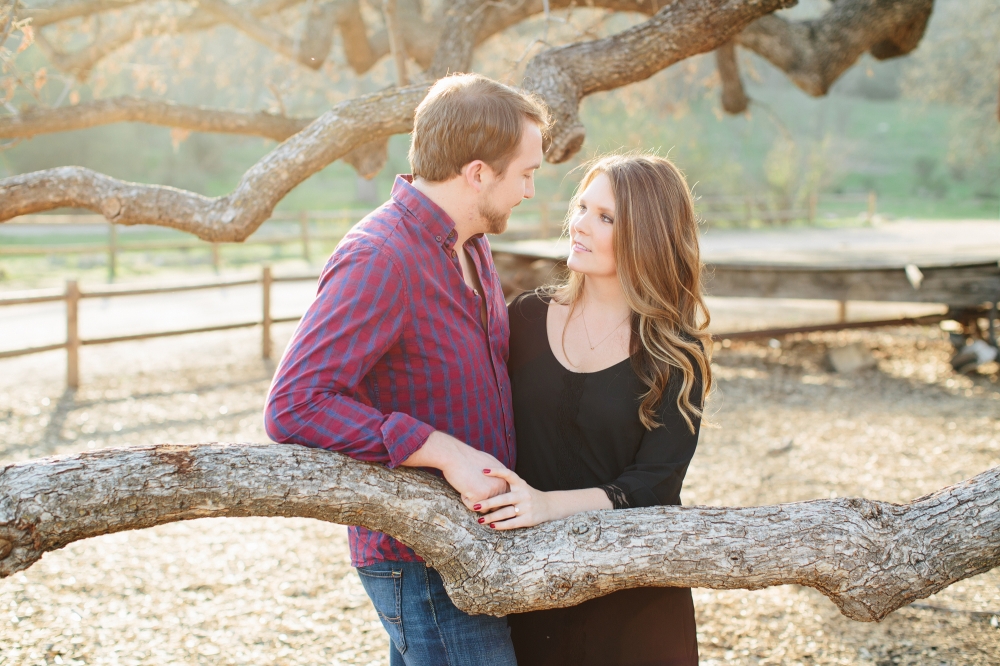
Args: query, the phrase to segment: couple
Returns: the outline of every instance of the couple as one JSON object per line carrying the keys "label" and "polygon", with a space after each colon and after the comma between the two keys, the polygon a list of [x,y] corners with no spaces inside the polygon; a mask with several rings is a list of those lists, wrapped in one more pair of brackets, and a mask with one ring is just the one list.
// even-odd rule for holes
{"label": "couple", "polygon": [[[265,426],[271,439],[338,451],[362,461],[437,469],[470,507],[470,519],[497,530],[518,529],[588,511],[680,503],[679,490],[696,445],[703,399],[711,383],[697,232],[690,193],[682,175],[664,158],[614,155],[595,161],[583,178],[568,219],[570,279],[553,289],[521,295],[507,307],[484,234],[503,232],[513,207],[534,194],[533,173],[540,167],[549,120],[545,106],[528,94],[477,75],[457,75],[438,80],[416,111],[409,157],[413,175],[397,177],[390,200],[354,227],[335,250],[320,279],[318,295],[298,327],[277,370],[265,408]],[[391,666],[580,664],[697,664],[696,628],[690,589],[643,588],[620,591],[570,608],[540,611],[503,618],[465,614],[450,602],[439,575],[403,544],[381,533],[350,527],[351,558],[390,638]]]}

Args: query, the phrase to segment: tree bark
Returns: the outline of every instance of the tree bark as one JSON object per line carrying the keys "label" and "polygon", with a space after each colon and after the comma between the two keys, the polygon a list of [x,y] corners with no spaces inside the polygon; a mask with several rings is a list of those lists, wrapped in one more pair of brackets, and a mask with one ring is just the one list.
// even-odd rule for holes
{"label": "tree bark", "polygon": [[10,465],[0,470],[0,578],[27,568],[48,552],[84,538],[189,519],[228,516],[299,516],[383,531],[410,545],[441,574],[451,598],[463,611],[496,615],[567,606],[630,587],[670,586],[755,589],[792,583],[813,587],[829,597],[849,619],[875,622],[901,607],[959,581],[1000,565],[1000,467],[905,505],[850,498],[744,508],[666,507],[584,513],[529,529],[498,533],[478,524],[444,481],[423,472],[358,462],[339,454],[291,445],[207,444],[186,446],[165,445],[103,450]]}
{"label": "tree bark", "polygon": [[678,0],[657,12],[650,20],[608,38],[578,43],[541,52],[529,62],[525,75],[525,87],[539,94],[545,99],[553,113],[552,142],[546,157],[549,162],[558,163],[565,161],[579,151],[585,138],[585,129],[578,115],[580,101],[585,96],[645,79],[679,60],[715,49],[727,42],[754,20],[778,9],[793,5],[796,0],[762,0],[755,2],[736,0]]}
{"label": "tree bark", "polygon": [[910,53],[919,44],[933,8],[933,0],[837,0],[823,16],[814,20],[791,22],[774,15],[764,16],[746,28],[737,38],[738,44],[759,54],[787,74],[798,87],[813,96],[825,95],[833,83],[867,51],[880,60]]}
{"label": "tree bark", "polygon": [[79,167],[63,167],[30,173],[0,180],[0,221],[21,215],[64,207],[85,208],[101,214],[119,225],[149,224],[170,227],[191,233],[204,240],[216,242],[243,241],[269,218],[274,207],[291,189],[316,172],[363,144],[410,131],[416,106],[426,94],[427,85],[416,85],[360,97],[341,103],[277,147],[246,172],[234,192],[213,198],[169,187],[125,182]]}

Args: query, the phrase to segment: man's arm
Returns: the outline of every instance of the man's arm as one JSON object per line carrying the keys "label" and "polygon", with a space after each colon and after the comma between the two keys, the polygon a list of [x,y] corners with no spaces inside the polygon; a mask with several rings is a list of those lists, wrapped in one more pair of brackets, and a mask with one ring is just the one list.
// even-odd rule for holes
{"label": "man's arm", "polygon": [[[504,491],[505,481],[494,479],[482,484],[482,468],[503,466],[491,456],[476,450],[401,411],[387,414],[354,398],[358,385],[381,357],[398,341],[403,329],[408,291],[406,282],[391,261],[373,247],[356,247],[335,254],[321,276],[318,294],[301,321],[277,369],[264,410],[265,430],[273,440],[339,451],[356,459],[389,465],[425,466],[441,469],[447,479],[465,497],[479,500]],[[430,441],[431,445],[422,455],[412,458]]]}

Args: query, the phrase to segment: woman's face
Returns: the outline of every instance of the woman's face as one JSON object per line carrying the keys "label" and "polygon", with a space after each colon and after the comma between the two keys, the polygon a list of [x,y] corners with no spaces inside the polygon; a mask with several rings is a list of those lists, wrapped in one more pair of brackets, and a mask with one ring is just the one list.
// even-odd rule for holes
{"label": "woman's face", "polygon": [[612,237],[615,218],[615,202],[609,178],[603,173],[599,173],[589,184],[579,198],[576,209],[573,213],[569,225],[571,248],[567,264],[571,270],[593,277],[612,277],[616,275],[616,265],[613,248]]}

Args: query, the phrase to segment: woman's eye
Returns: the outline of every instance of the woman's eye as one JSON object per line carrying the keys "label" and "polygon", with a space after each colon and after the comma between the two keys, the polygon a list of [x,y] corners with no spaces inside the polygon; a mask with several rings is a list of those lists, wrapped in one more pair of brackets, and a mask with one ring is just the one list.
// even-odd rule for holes
{"label": "woman's eye", "polygon": [[605,223],[609,224],[613,224],[613,219],[606,215],[602,215],[602,219]]}
{"label": "woman's eye", "polygon": [[578,204],[577,207],[578,210],[582,211],[586,211],[586,206],[583,204]]}

